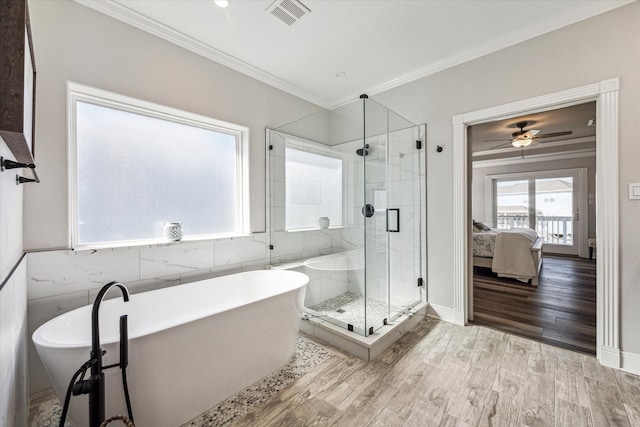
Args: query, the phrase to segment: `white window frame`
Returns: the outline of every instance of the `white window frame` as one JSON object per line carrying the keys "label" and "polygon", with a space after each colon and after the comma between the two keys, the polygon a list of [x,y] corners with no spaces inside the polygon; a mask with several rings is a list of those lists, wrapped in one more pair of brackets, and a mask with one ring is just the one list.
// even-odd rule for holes
{"label": "white window frame", "polygon": [[77,111],[76,107],[78,102],[83,102],[192,126],[235,135],[237,139],[236,174],[236,230],[230,233],[220,234],[185,236],[182,241],[200,241],[248,235],[250,230],[249,217],[249,128],[158,104],[71,82],[67,82],[68,106],[69,164],[69,246],[75,250],[117,247],[128,247],[153,244],[167,244],[167,240],[160,238],[127,240],[115,242],[79,244],[78,205]]}

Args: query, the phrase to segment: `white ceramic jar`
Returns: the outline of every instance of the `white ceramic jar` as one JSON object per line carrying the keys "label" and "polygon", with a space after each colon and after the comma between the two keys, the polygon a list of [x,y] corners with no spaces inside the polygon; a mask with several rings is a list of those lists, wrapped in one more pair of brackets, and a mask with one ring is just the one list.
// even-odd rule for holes
{"label": "white ceramic jar", "polygon": [[325,229],[329,227],[330,223],[330,219],[327,217],[321,217],[318,222],[320,227],[320,228]]}
{"label": "white ceramic jar", "polygon": [[179,222],[166,222],[163,227],[163,235],[165,239],[171,240],[178,241],[182,239],[182,224]]}

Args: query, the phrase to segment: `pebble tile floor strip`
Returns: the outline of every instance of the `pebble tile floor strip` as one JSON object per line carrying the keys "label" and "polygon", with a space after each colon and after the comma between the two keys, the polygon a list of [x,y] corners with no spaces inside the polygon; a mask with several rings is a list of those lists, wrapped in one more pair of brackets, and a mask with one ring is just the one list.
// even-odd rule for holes
{"label": "pebble tile floor strip", "polygon": [[[325,316],[349,324],[353,324],[356,328],[365,329],[364,316],[364,298],[351,292],[347,292],[336,297],[324,301],[309,308]],[[383,319],[390,317],[386,303],[371,299],[367,299],[366,313],[368,320],[367,325],[376,327],[383,326]],[[390,308],[392,313],[396,313],[402,311],[401,307],[392,305]]]}
{"label": "pebble tile floor strip", "polygon": [[[333,354],[328,349],[313,342],[305,337],[299,336],[293,358],[289,364],[250,386],[246,389],[185,424],[181,427],[218,427],[227,425],[237,418],[245,414],[254,407],[261,404],[329,358]],[[29,419],[29,427],[41,427],[58,426],[62,410],[62,406],[59,400],[54,396],[50,396],[32,404]],[[64,427],[75,427],[68,420]],[[113,425],[123,425],[116,421]]]}

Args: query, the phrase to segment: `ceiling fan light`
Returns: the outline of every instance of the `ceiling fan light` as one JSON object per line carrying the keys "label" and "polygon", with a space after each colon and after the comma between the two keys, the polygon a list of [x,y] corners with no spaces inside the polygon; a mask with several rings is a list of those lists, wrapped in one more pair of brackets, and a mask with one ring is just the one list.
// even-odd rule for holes
{"label": "ceiling fan light", "polygon": [[515,147],[520,148],[528,146],[532,143],[532,139],[528,137],[526,138],[517,138],[513,139],[511,143]]}

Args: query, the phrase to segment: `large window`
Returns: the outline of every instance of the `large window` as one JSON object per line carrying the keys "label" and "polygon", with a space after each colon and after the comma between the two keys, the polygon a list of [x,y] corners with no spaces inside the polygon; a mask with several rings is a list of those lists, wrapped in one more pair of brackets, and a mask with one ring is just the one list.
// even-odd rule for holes
{"label": "large window", "polygon": [[185,239],[208,238],[242,233],[244,228],[244,199],[246,182],[243,152],[249,134],[246,128],[140,101],[83,87],[72,85],[70,89],[70,99],[72,162],[72,238],[74,246],[115,245],[135,241],[152,241],[161,239],[165,222],[181,222]]}
{"label": "large window", "polygon": [[306,151],[286,146],[285,156],[286,194],[286,229],[318,228],[320,216],[329,218],[331,226],[342,226],[343,196],[343,161],[339,158],[314,152]]}

